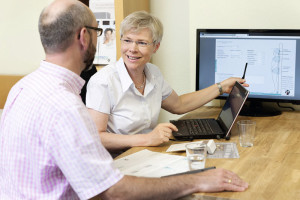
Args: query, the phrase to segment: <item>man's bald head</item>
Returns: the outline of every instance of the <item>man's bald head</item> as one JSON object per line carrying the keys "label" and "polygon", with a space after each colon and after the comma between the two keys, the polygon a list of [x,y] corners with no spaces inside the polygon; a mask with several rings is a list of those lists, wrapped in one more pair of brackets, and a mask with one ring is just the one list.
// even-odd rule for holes
{"label": "man's bald head", "polygon": [[90,26],[94,23],[95,18],[90,9],[84,4],[77,0],[56,0],[44,9],[41,14],[39,20],[39,31],[42,44],[46,53],[59,53],[64,51],[71,45],[75,35],[82,27],[86,26]]}

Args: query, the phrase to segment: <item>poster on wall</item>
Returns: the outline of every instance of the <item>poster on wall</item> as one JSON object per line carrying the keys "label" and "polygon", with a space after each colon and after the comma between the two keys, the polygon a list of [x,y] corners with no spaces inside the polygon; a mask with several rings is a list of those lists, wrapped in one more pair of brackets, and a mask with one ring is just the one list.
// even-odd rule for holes
{"label": "poster on wall", "polygon": [[115,17],[114,0],[90,0],[89,2],[89,6],[96,18],[98,25],[98,27],[103,29],[103,34],[99,37],[98,37],[94,62],[94,64],[99,65],[106,65],[116,61],[116,52],[115,21]]}

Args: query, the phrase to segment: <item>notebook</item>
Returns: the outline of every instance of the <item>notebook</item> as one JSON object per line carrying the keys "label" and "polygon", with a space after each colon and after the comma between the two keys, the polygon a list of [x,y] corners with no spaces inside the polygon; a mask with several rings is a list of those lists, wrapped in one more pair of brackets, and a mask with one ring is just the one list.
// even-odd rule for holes
{"label": "notebook", "polygon": [[240,83],[236,82],[230,93],[227,98],[225,103],[220,112],[217,119],[209,118],[211,119],[197,119],[175,120],[170,120],[170,122],[174,124],[178,129],[177,133],[174,130],[172,133],[175,138],[179,140],[205,139],[222,139],[220,138],[230,139],[230,132],[232,127],[244,104],[249,94],[249,91],[243,87]]}

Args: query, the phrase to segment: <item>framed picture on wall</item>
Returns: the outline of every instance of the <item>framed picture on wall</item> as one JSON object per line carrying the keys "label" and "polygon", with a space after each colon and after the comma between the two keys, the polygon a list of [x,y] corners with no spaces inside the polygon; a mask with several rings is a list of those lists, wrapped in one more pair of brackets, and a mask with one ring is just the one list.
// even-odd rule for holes
{"label": "framed picture on wall", "polygon": [[116,39],[115,34],[116,36],[115,25],[115,13],[114,0],[90,0],[89,2],[89,6],[90,8],[93,12],[95,16],[98,23],[98,27],[102,28],[103,30],[103,34],[99,37],[98,37],[94,62],[95,65],[106,65],[116,61]]}

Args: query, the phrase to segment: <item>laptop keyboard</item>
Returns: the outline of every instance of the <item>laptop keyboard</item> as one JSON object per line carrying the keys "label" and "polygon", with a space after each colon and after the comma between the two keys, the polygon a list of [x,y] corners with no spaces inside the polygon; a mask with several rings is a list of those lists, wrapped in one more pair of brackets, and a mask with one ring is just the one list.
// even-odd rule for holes
{"label": "laptop keyboard", "polygon": [[213,130],[208,121],[209,120],[199,120],[196,119],[192,120],[186,120],[185,123],[188,128],[191,135],[196,135],[200,133],[201,134],[205,133],[206,134],[213,134],[214,131]]}

